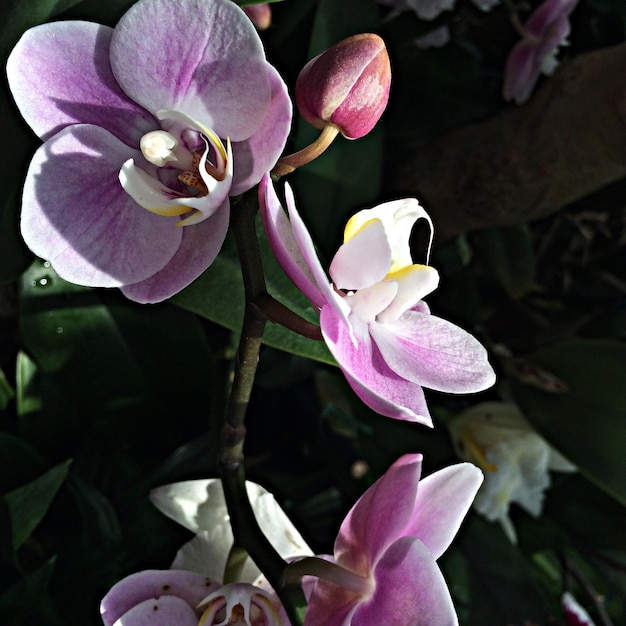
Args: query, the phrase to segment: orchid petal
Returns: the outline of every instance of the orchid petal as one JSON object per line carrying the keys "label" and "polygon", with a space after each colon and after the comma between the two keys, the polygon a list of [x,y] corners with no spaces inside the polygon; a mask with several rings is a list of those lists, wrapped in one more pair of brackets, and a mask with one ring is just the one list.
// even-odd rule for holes
{"label": "orchid petal", "polygon": [[114,287],[143,280],[162,269],[178,250],[183,234],[174,225],[173,221],[142,211],[120,186],[117,178],[120,163],[137,154],[103,128],[87,125],[68,126],[39,148],[32,160],[24,187],[21,227],[24,239],[34,253],[49,261],[60,276],[68,281],[87,286]]}
{"label": "orchid petal", "polygon": [[[199,571],[209,576],[222,578],[227,557],[233,542],[233,537],[221,481],[216,479],[179,482],[152,490],[150,495],[151,501],[163,513],[190,530],[197,533],[197,537],[183,547],[177,556],[174,565]],[[258,484],[247,481],[246,488],[261,529],[283,558],[311,555],[311,550],[295,527],[271,494]],[[261,572],[249,559],[243,570],[242,581],[253,582]]]}
{"label": "orchid petal", "polygon": [[411,230],[418,219],[424,219],[428,222],[430,229],[430,237],[426,259],[428,264],[432,242],[433,225],[430,217],[414,197],[400,200],[384,203],[372,208],[360,211],[351,218],[347,224],[344,233],[344,243],[352,238],[362,227],[365,223],[373,219],[379,219],[383,224],[392,254],[392,265],[390,271],[394,271],[413,264],[409,242]]}
{"label": "orchid petal", "polygon": [[357,608],[360,597],[348,589],[327,581],[319,579],[316,584],[307,605],[304,622],[304,626],[318,626],[322,624],[326,626],[352,626],[351,618]]}
{"label": "orchid petal", "polygon": [[164,108],[181,111],[195,119],[201,120],[221,137],[230,137],[234,142],[248,139],[261,125],[269,107],[270,89],[263,47],[254,27],[241,9],[228,0],[201,2],[194,0],[153,0],[134,4],[121,19],[115,29],[111,43],[110,55],[113,72],[122,89],[134,100],[153,113]]}
{"label": "orchid petal", "polygon": [[[219,583],[212,581],[197,573],[179,570],[146,570],[126,577],[113,586],[101,602],[101,615],[105,626],[110,626],[123,617],[124,625],[147,624],[141,616],[150,615],[164,619],[166,615],[170,615],[170,624],[186,624],[186,621],[178,622],[173,615],[184,617],[189,615],[194,617],[193,626],[197,626],[197,618],[195,612],[189,608],[194,607],[207,595],[222,586]],[[133,612],[133,607],[142,606],[143,601],[148,601],[148,609],[144,607]],[[156,601],[159,614],[151,608]],[[178,603],[185,605],[191,612],[183,610]]]}
{"label": "orchid petal", "polygon": [[346,290],[356,290],[369,287],[382,280],[387,274],[391,265],[391,250],[385,234],[383,223],[376,218],[365,223],[339,248],[332,261],[329,269],[329,273],[333,281],[338,288]]}
{"label": "orchid petal", "polygon": [[[191,228],[177,228],[173,225],[171,229],[182,232],[182,240],[178,249],[164,268],[140,282],[124,284],[121,289],[125,296],[139,303],[152,303],[159,302],[172,296],[190,284],[211,265],[219,253],[227,233],[230,215],[229,208],[229,202],[227,198],[220,207],[208,218]],[[151,214],[144,211],[137,211],[140,213]]]}
{"label": "orchid petal", "polygon": [[457,626],[458,620],[449,591],[440,569],[426,547],[418,540],[412,537],[403,537],[391,545],[378,563],[374,572],[376,583],[375,591],[371,598],[359,605],[351,621],[351,626],[369,626],[373,624],[423,626]]}
{"label": "orchid petal", "polygon": [[407,310],[414,307],[424,297],[436,289],[439,283],[439,274],[433,267],[422,265],[411,265],[389,274],[387,280],[395,282],[398,286],[397,295],[387,308],[378,315],[378,321],[384,323],[396,320]]}
{"label": "orchid petal", "polygon": [[400,376],[420,385],[440,391],[452,393],[469,393],[482,391],[495,383],[495,374],[488,362],[486,350],[473,336],[450,322],[431,315],[425,315],[415,311],[406,311],[400,319],[386,324],[374,323],[370,325],[370,332],[387,365]]}
{"label": "orchid petal", "polygon": [[470,507],[483,480],[482,472],[471,463],[462,463],[446,467],[422,479],[419,484],[412,514],[409,522],[402,532],[403,535],[416,537],[425,545],[432,557],[436,560],[442,555],[451,543]]}
{"label": "orchid petal", "polygon": [[142,135],[158,127],[153,116],[128,98],[118,85],[111,71],[109,59],[109,47],[113,29],[93,23],[74,21],[61,21],[38,26],[26,31],[13,50],[7,62],[7,74],[11,91],[21,113],[31,128],[44,140],[69,125],[83,123],[104,127],[128,145],[136,145]]}
{"label": "orchid petal", "polygon": [[329,349],[337,361],[352,388],[365,404],[380,414],[397,419],[418,422],[432,427],[432,421],[427,407],[422,389],[417,385],[399,376],[387,366],[379,351],[371,340],[367,326],[351,315],[351,321],[356,339],[356,346],[353,341],[349,328],[332,307],[326,306],[321,309],[320,321],[322,333]]}
{"label": "orchid petal", "polygon": [[362,576],[368,576],[380,557],[394,541],[403,535],[403,531],[410,519],[421,473],[422,456],[418,454],[407,454],[396,461],[360,498],[346,516],[340,528],[335,544],[334,552],[337,564]]}
{"label": "orchid petal", "polygon": [[[262,178],[259,190],[259,200],[261,216],[270,247],[282,268],[290,279],[316,307],[320,308],[327,302],[317,285],[316,280],[300,249],[295,237],[291,224],[282,206],[268,175],[267,174]],[[292,193],[287,185],[285,189],[286,193]]]}
{"label": "orchid petal", "polygon": [[271,89],[271,98],[270,107],[262,124],[256,132],[248,139],[242,142],[233,143],[233,155],[237,166],[234,173],[231,195],[241,194],[257,184],[265,173],[272,169],[283,151],[291,127],[292,113],[292,103],[285,84],[275,69],[268,64],[267,71]]}
{"label": "orchid petal", "polygon": [[534,45],[523,39],[515,45],[507,58],[504,72],[503,97],[506,101],[513,100],[520,105],[528,99],[539,77],[539,73],[536,64],[536,50]]}
{"label": "orchid petal", "polygon": [[197,617],[195,612],[189,605],[179,598],[171,596],[163,596],[147,600],[133,607],[112,625],[115,626],[172,626],[174,623],[177,626],[197,626]]}
{"label": "orchid petal", "polygon": [[373,322],[378,314],[382,311],[387,308],[397,295],[398,289],[398,283],[390,281],[381,281],[367,288],[360,289],[353,294],[349,294],[345,299],[346,303],[351,307],[352,313],[365,323]]}

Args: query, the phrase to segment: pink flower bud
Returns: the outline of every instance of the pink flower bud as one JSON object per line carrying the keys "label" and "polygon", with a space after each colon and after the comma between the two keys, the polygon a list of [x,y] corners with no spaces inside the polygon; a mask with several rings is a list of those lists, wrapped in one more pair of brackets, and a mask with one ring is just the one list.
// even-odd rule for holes
{"label": "pink flower bud", "polygon": [[385,109],[389,95],[391,76],[389,57],[383,40],[377,35],[369,33],[352,36],[338,43],[308,62],[299,75],[295,90],[296,103],[302,116],[315,127],[321,129],[330,124],[337,126],[344,137],[354,139],[364,136],[373,128]]}

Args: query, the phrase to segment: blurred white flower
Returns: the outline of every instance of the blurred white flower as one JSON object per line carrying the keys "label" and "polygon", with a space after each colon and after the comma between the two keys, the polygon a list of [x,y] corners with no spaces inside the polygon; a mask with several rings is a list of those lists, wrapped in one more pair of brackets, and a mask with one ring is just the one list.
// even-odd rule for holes
{"label": "blurred white flower", "polygon": [[550,484],[549,470],[571,472],[577,468],[551,447],[533,429],[515,405],[499,402],[485,402],[462,413],[451,422],[450,431],[457,453],[462,459],[472,462],[481,468],[485,474],[485,480],[474,502],[475,509],[491,521],[498,521],[513,544],[517,541],[515,529],[509,517],[510,503],[516,503],[534,517],[539,517],[543,506],[544,493]]}
{"label": "blurred white flower", "polygon": [[[220,479],[205,479],[180,482],[155,488],[150,495],[151,502],[164,514],[196,534],[194,538],[184,545],[178,552],[171,567],[200,573],[215,580],[223,580],[225,568],[234,542],[231,526]],[[271,494],[258,484],[247,481],[246,488],[260,528],[283,559],[299,556],[309,556],[314,554],[300,534]],[[265,586],[265,581],[260,571],[251,559],[247,558],[239,577],[240,581]]]}

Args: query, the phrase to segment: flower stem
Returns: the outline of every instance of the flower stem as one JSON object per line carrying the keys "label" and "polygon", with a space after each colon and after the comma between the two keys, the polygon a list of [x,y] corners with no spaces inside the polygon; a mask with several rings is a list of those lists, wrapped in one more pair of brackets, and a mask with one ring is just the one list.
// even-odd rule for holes
{"label": "flower stem", "polygon": [[274,181],[278,180],[281,177],[310,162],[322,154],[331,144],[339,132],[339,127],[331,123],[327,123],[316,140],[304,149],[280,159],[272,171],[271,174]]}
{"label": "flower stem", "polygon": [[252,303],[267,293],[256,233],[255,221],[258,205],[255,193],[248,193],[232,210],[232,225],[242,270],[246,304],[231,393],[219,440],[218,461],[226,502],[236,545],[243,547],[261,570],[280,597],[293,625],[302,625],[295,609],[295,603],[302,605],[301,590],[293,588],[282,589],[282,579],[286,564],[260,529],[246,491],[243,449],[246,435],[245,418],[253,386],[266,319]]}

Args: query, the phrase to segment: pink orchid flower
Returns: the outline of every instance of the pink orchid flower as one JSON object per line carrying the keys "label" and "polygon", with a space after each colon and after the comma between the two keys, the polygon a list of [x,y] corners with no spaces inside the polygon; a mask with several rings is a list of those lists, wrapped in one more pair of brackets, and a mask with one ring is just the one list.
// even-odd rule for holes
{"label": "pink orchid flower", "polygon": [[363,626],[390,624],[397,626],[452,626],[458,623],[451,597],[445,581],[436,561],[448,548],[469,508],[482,480],[481,470],[470,464],[464,463],[446,467],[420,481],[422,455],[408,453],[394,463],[386,473],[362,495],[343,521],[334,546],[334,557],[326,557],[332,563],[321,563],[320,575],[329,574],[328,579],[317,578],[311,591],[305,578],[305,593],[309,596],[304,626]]}
{"label": "pink orchid flower", "polygon": [[47,260],[64,280],[87,286],[120,287],[127,297],[140,302],[156,302],[171,296],[189,284],[212,263],[223,243],[229,220],[229,197],[252,188],[281,155],[290,126],[292,109],[285,85],[273,67],[268,64],[259,36],[245,13],[230,0],[141,0],[124,15],[115,29],[89,22],[69,21],[40,25],[26,32],[10,55],[7,67],[9,84],[19,110],[33,130],[44,142],[32,159],[24,185],[21,227],[24,240],[34,253]]}
{"label": "pink orchid flower", "polygon": [[271,248],[287,275],[320,312],[320,324],[323,338],[356,394],[372,409],[385,416],[432,425],[422,386],[445,392],[466,393],[481,391],[494,383],[495,375],[487,359],[487,353],[475,338],[455,325],[431,314],[422,298],[435,289],[440,278],[433,267],[413,263],[409,246],[411,230],[417,219],[425,219],[430,224],[430,218],[415,199],[399,200],[361,211],[351,218],[345,229],[344,242],[334,257],[329,270],[332,282],[327,277],[316,254],[312,240],[297,211],[291,189],[286,185],[285,190],[290,221],[284,211],[269,178],[265,175],[260,186],[261,214]]}
{"label": "pink orchid flower", "polygon": [[559,47],[567,44],[567,38],[570,31],[569,16],[576,7],[579,0],[545,0],[531,15],[524,26],[525,36],[512,49],[507,59],[504,74],[503,96],[506,101],[514,100],[519,105],[528,99],[542,73],[549,76],[554,72],[558,64],[556,53]]}
{"label": "pink orchid flower", "polygon": [[101,616],[105,626],[212,626],[288,626],[289,622],[276,595],[248,583],[234,583],[223,585],[198,573],[181,570],[145,570],[131,575],[118,582],[107,594],[101,602]]}

